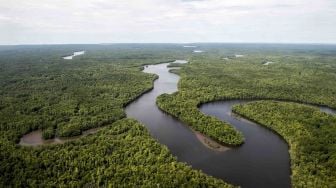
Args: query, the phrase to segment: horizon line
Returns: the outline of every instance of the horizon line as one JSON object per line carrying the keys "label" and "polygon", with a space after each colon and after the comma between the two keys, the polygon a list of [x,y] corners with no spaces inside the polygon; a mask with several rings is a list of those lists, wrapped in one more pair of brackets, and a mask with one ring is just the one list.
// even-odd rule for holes
{"label": "horizon line", "polygon": [[280,44],[284,45],[288,44],[293,45],[336,45],[336,42],[107,42],[105,43],[31,43],[11,44],[0,44],[0,46],[39,46],[48,45],[106,45],[125,44]]}

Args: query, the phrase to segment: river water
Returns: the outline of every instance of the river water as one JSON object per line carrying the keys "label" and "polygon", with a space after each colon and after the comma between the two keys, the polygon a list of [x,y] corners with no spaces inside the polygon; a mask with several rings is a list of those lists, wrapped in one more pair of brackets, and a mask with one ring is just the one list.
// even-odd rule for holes
{"label": "river water", "polygon": [[288,146],[281,138],[270,131],[249,121],[243,120],[231,115],[231,109],[232,105],[241,103],[244,101],[231,101],[210,103],[201,106],[200,109],[204,113],[215,116],[231,124],[243,133],[247,142],[240,147],[231,149],[221,152],[211,149],[202,143],[191,129],[169,115],[163,112],[157,107],[155,102],[157,97],[164,93],[172,93],[177,91],[177,84],[180,77],[168,72],[167,64],[145,66],[144,72],[149,73],[153,73],[159,75],[159,79],[154,82],[154,89],[142,96],[125,108],[127,116],[137,119],[147,127],[153,137],[163,144],[167,146],[172,153],[177,157],[179,161],[186,162],[194,168],[199,169],[206,173],[215,177],[223,179],[228,182],[245,187],[290,187],[290,163],[288,150]]}
{"label": "river water", "polygon": [[[156,105],[156,98],[163,93],[172,93],[177,91],[177,84],[180,77],[175,74],[169,72],[167,67],[168,63],[152,65],[145,66],[142,72],[156,74],[160,77],[154,83],[154,88],[150,91],[128,105],[125,109],[127,117],[134,118],[143,123],[147,128],[152,136],[162,144],[166,145],[172,153],[177,157],[178,161],[185,162],[193,167],[215,177],[220,178],[227,182],[244,187],[279,187],[283,188],[290,187],[290,160],[288,151],[288,147],[284,140],[269,130],[263,127],[244,119],[238,117],[231,113],[232,106],[236,104],[241,104],[249,101],[237,100],[207,103],[201,106],[200,109],[203,113],[214,116],[229,123],[244,134],[245,142],[242,146],[235,148],[227,148],[223,146],[218,149],[211,148],[204,140],[209,139],[199,133],[195,132],[178,120],[160,110]],[[41,131],[35,131],[21,137],[20,145],[39,145],[49,143],[62,143],[66,140],[57,139],[46,141],[41,140]],[[335,111],[326,107],[319,107],[323,111],[334,115]],[[92,129],[84,132],[84,136],[88,134],[93,134],[99,129]],[[178,60],[173,63],[187,63],[186,61]],[[72,140],[77,138],[71,138],[67,140]]]}

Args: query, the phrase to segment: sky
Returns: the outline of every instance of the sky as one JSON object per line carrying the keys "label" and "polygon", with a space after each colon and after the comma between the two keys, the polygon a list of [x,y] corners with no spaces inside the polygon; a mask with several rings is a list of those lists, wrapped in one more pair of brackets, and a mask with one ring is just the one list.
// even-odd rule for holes
{"label": "sky", "polygon": [[110,43],[183,43],[206,42],[228,42],[251,43],[255,42],[270,43],[336,43],[336,0],[41,0],[0,0],[0,45],[25,44]]}

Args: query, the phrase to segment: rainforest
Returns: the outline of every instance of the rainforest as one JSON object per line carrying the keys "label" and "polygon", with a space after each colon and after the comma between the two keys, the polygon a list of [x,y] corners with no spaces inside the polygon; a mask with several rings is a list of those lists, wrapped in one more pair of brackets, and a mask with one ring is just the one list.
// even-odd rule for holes
{"label": "rainforest", "polygon": [[317,44],[257,44],[203,43],[183,44],[137,44],[24,45],[0,45],[0,187],[332,187],[336,184],[336,46]]}

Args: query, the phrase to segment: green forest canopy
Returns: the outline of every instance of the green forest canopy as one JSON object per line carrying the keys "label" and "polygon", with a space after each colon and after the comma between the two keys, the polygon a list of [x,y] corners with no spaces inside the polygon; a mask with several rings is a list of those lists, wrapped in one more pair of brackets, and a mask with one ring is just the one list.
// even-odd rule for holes
{"label": "green forest canopy", "polygon": [[318,108],[310,107],[306,105],[285,102],[263,101],[256,102],[252,102],[245,105],[238,105],[233,108],[233,111],[273,130],[280,134],[285,139],[289,145],[290,151],[292,171],[292,184],[296,187],[329,187],[332,185],[336,185],[336,150],[335,146],[336,142],[336,116],[329,115],[320,111]]}
{"label": "green forest canopy", "polygon": [[[147,131],[134,120],[126,119],[123,106],[153,86],[152,82],[157,76],[140,72],[141,65],[165,62],[177,59],[188,59],[192,63],[179,70],[182,79],[179,83],[179,92],[172,95],[163,95],[158,100],[159,106],[198,130],[226,144],[237,145],[243,143],[243,136],[229,125],[199,112],[196,106],[207,101],[235,98],[268,98],[292,100],[326,105],[336,108],[335,69],[335,46],[267,45],[204,44],[200,45],[205,52],[196,54],[178,44],[120,44],[118,45],[66,45],[22,46],[0,46],[0,151],[0,184],[5,185],[31,186],[38,185],[66,185],[70,186],[99,185],[152,186],[162,182],[175,186],[229,186],[222,181],[212,178],[181,163],[176,162],[166,148],[158,144],[149,136]],[[96,134],[61,145],[45,146],[32,149],[18,146],[19,138],[26,133],[39,129],[44,131],[45,138],[56,136],[71,136],[80,134],[84,130],[101,126],[107,126]],[[72,60],[64,60],[60,57],[85,49],[86,55],[76,57]],[[223,59],[228,56],[233,57],[234,54],[244,54],[244,57]],[[266,61],[276,62],[267,66],[261,64]]]}

